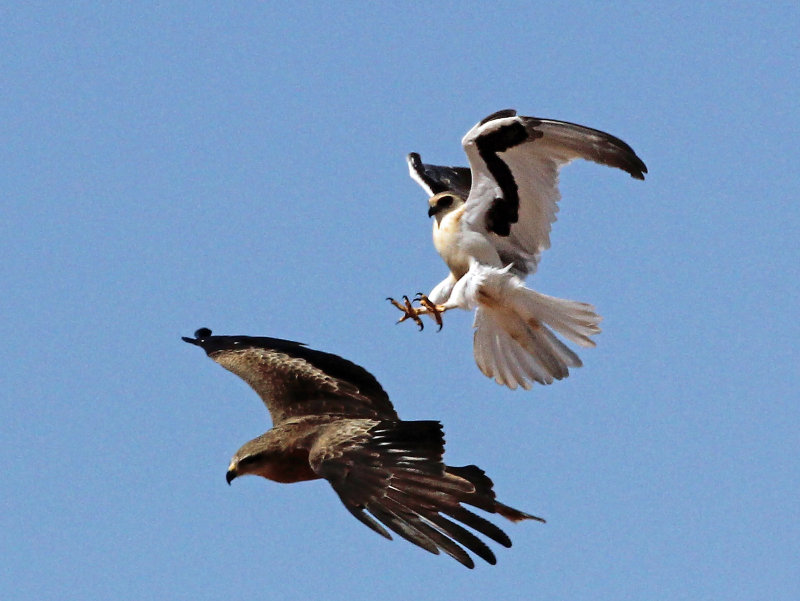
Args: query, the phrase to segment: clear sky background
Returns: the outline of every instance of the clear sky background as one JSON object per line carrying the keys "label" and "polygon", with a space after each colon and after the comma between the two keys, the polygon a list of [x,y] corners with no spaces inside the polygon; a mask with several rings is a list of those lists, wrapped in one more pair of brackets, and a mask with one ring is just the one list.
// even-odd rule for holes
{"label": "clear sky background", "polygon": [[[2,434],[0,598],[7,599],[312,599],[795,600],[800,598],[799,269],[800,10],[795,3],[507,3],[318,4],[314,3],[71,3],[41,3],[0,8],[0,182]],[[411,150],[440,165],[465,163],[459,140],[474,123],[495,110],[514,107],[522,114],[573,121],[610,132],[632,145],[651,170],[645,183],[592,163],[573,163],[562,172],[563,200],[549,250],[530,284],[544,293],[593,303],[605,318],[596,349],[580,350],[585,366],[554,386],[512,392],[481,376],[472,359],[470,314],[448,314],[443,332],[400,324],[384,297],[430,290],[447,272],[431,243],[425,194],[408,178],[404,157]],[[478,463],[493,478],[501,501],[548,518],[548,523],[501,524],[515,542],[510,550],[494,546],[500,563],[468,571],[446,556],[435,557],[399,539],[389,543],[350,517],[324,480],[287,486],[252,477],[225,484],[227,462],[238,447],[270,426],[262,404],[243,382],[179,339],[204,325],[219,334],[267,335],[299,340],[357,361],[377,375],[405,419],[441,419],[450,464]]]}

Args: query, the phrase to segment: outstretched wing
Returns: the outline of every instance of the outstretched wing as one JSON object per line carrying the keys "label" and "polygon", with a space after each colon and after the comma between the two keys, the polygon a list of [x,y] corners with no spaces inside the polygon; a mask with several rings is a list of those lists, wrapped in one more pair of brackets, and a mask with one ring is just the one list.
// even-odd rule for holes
{"label": "outstretched wing", "polygon": [[388,396],[376,379],[365,369],[336,355],[310,349],[301,343],[268,337],[232,336],[213,336],[211,330],[203,328],[195,332],[195,338],[182,337],[184,341],[201,347],[215,361],[247,382],[265,403],[275,425],[293,417],[312,415],[333,415],[345,417],[396,419],[397,415]]}
{"label": "outstretched wing", "polygon": [[[495,499],[491,481],[477,466],[447,467],[442,462],[444,443],[441,425],[434,421],[402,422],[398,421],[363,422],[361,431],[355,432],[344,423],[331,426],[330,432],[322,435],[311,452],[309,460],[314,470],[329,481],[345,506],[353,516],[386,538],[392,538],[384,526],[413,543],[434,554],[443,551],[471,569],[475,565],[465,548],[491,564],[496,563],[495,555],[484,542],[461,523],[506,547],[512,546],[509,537],[497,526],[463,507],[461,503],[473,505],[491,513],[498,513],[511,520],[540,519],[498,503]],[[347,436],[342,436],[338,428],[347,428]]]}
{"label": "outstretched wing", "polygon": [[534,271],[541,252],[550,246],[549,233],[557,213],[559,168],[575,159],[581,158],[624,170],[637,179],[644,179],[647,168],[631,147],[618,138],[604,132],[567,122],[519,116],[512,110],[504,110],[490,115],[470,130],[461,141],[470,163],[472,182],[462,223],[465,227],[483,234],[492,240],[505,264],[513,264],[516,271],[522,274]]}
{"label": "outstretched wing", "polygon": [[418,153],[410,153],[407,157],[410,177],[419,184],[430,197],[445,191],[453,191],[464,198],[468,196],[471,184],[471,174],[469,168],[463,167],[451,167],[428,164],[423,163]]}

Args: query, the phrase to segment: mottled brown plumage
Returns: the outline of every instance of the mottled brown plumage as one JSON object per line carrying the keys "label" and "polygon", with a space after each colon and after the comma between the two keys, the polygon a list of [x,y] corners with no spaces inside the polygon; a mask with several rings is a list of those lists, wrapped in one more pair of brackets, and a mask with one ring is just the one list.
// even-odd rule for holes
{"label": "mottled brown plumage", "polygon": [[384,389],[367,370],[338,356],[307,348],[301,343],[272,338],[241,336],[215,336],[205,327],[183,341],[202,347],[210,358],[246,381],[261,397],[273,418],[273,428],[242,446],[232,458],[227,474],[228,483],[240,475],[251,474],[286,483],[323,478],[329,482],[351,514],[384,537],[392,539],[386,528],[434,554],[443,551],[471,569],[475,565],[465,548],[493,565],[497,561],[492,550],[467,527],[509,548],[512,542],[501,529],[463,506],[467,504],[490,513],[497,513],[514,522],[529,519],[542,520],[496,501],[492,482],[478,466],[451,467],[443,464],[444,442],[441,424],[436,421],[400,421]]}

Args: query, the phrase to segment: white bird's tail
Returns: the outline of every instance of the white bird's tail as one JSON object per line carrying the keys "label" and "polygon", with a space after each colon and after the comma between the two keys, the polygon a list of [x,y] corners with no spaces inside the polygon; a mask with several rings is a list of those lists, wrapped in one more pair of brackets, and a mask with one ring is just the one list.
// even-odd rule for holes
{"label": "white bird's tail", "polygon": [[485,375],[512,389],[520,386],[528,390],[533,382],[550,384],[569,375],[569,367],[579,367],[583,364],[577,355],[555,336],[551,328],[576,344],[586,347],[596,346],[589,337],[600,332],[599,323],[602,319],[589,304],[547,296],[525,287],[522,280],[508,271],[482,266],[465,291],[465,300],[477,308],[474,324],[474,355],[478,366]]}

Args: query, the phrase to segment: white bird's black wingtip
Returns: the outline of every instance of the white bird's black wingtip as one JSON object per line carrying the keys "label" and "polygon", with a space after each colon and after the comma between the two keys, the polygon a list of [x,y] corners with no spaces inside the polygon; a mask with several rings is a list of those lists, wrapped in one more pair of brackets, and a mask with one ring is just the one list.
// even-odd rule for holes
{"label": "white bird's black wingtip", "polygon": [[463,167],[454,167],[426,164],[422,162],[420,154],[416,152],[412,152],[407,155],[407,161],[411,178],[419,184],[430,197],[445,191],[451,191],[465,198],[469,195],[471,184],[471,173],[469,168]]}

